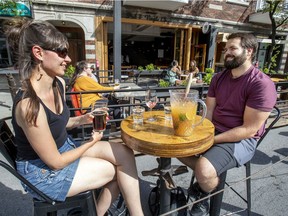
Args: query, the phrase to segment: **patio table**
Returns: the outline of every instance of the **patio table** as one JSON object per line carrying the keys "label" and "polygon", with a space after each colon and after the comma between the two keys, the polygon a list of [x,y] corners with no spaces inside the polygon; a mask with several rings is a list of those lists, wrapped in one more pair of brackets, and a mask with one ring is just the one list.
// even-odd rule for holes
{"label": "patio table", "polygon": [[[135,103],[134,102],[135,97],[142,97],[146,95],[145,90],[141,91],[142,88],[134,83],[120,83],[120,90],[127,90],[125,91],[116,91],[114,92],[114,96],[119,99],[122,99],[129,100],[130,105],[131,104]],[[127,113],[129,116],[131,113],[131,107],[127,108],[129,109],[122,110],[124,114],[125,117]],[[129,89],[138,90],[140,91],[129,91]],[[112,86],[115,84],[110,84],[108,85]]]}
{"label": "patio table", "polygon": [[[138,152],[160,157],[159,171],[160,191],[160,214],[170,211],[170,203],[171,197],[170,188],[166,186],[167,179],[172,179],[171,172],[171,158],[176,157],[185,157],[199,154],[207,150],[212,146],[214,139],[214,125],[206,118],[203,123],[195,128],[192,136],[188,137],[180,137],[174,135],[173,127],[171,121],[165,120],[163,111],[152,111],[152,115],[156,117],[157,121],[153,122],[146,121],[151,113],[146,111],[144,114],[144,123],[142,127],[134,129],[132,115],[123,120],[121,124],[121,136],[125,144],[132,149]],[[202,117],[196,116],[197,119]]]}
{"label": "patio table", "polygon": [[[120,83],[120,89],[127,89],[127,91],[119,92],[115,92],[115,97],[120,98],[131,98],[145,96],[145,90],[141,91],[128,91],[128,89],[140,89],[138,90],[142,89],[141,87],[134,83]],[[110,84],[108,85],[112,86],[115,84]]]}
{"label": "patio table", "polygon": [[134,81],[137,85],[139,80],[139,79],[142,75],[143,78],[143,76],[148,77],[156,77],[159,83],[160,78],[161,79],[163,75],[163,72],[165,71],[161,70],[146,71],[142,71],[134,70]]}
{"label": "patio table", "polygon": [[279,82],[283,82],[287,81],[287,79],[279,78],[271,78],[271,80],[275,83]]}

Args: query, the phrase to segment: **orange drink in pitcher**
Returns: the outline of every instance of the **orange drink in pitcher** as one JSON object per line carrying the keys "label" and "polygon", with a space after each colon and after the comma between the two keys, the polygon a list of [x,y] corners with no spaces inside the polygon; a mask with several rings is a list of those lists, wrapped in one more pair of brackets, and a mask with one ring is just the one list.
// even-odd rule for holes
{"label": "orange drink in pitcher", "polygon": [[[173,124],[174,133],[176,136],[180,136],[184,137],[191,136],[193,132],[193,128],[202,123],[206,115],[206,111],[207,111],[205,103],[202,100],[198,99],[198,91],[194,90],[190,91],[185,98],[185,91],[181,90],[170,90],[171,109]],[[199,122],[195,123],[196,116],[197,112],[197,107],[198,103],[201,103],[203,107],[203,111],[201,120]]]}

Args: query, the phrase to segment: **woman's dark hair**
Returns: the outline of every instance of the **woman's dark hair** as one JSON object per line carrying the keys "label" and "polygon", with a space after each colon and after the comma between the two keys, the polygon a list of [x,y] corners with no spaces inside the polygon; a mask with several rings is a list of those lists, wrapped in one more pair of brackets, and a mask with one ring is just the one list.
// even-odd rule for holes
{"label": "woman's dark hair", "polygon": [[83,60],[79,62],[77,62],[75,69],[75,73],[73,74],[77,74],[77,75],[83,72],[85,68],[89,67],[88,66],[87,62]]}
{"label": "woman's dark hair", "polygon": [[191,60],[191,64],[193,61],[194,65],[195,66],[191,66],[190,64],[192,70],[195,70],[197,68],[197,64],[196,60]]}
{"label": "woman's dark hair", "polygon": [[82,60],[82,61],[76,63],[75,70],[75,71],[69,83],[68,88],[69,89],[71,89],[75,83],[76,80],[78,75],[84,71],[84,69],[88,67],[88,65],[86,61]]}
{"label": "woman's dark hair", "polygon": [[173,60],[171,63],[171,67],[175,67],[174,66],[178,65],[178,61],[177,60]]}
{"label": "woman's dark hair", "polygon": [[[29,107],[25,118],[28,124],[36,125],[38,115],[40,106],[40,100],[37,95],[30,81],[32,75],[32,71],[42,62],[36,59],[35,59],[32,53],[32,47],[37,45],[45,49],[69,48],[68,42],[66,37],[60,32],[51,24],[47,22],[38,20],[34,20],[26,18],[12,18],[14,19],[9,19],[4,22],[4,30],[6,37],[7,35],[8,42],[13,51],[16,56],[17,63],[17,67],[18,67],[22,85],[22,89],[24,92],[23,97],[29,98]],[[55,79],[53,85],[53,89],[55,100],[56,106],[56,110],[59,114],[60,110],[60,103],[58,99],[58,93],[59,87]]]}
{"label": "woman's dark hair", "polygon": [[256,37],[252,34],[247,33],[243,33],[239,32],[240,33],[233,33],[227,36],[227,40],[233,39],[236,38],[240,38],[241,40],[241,44],[242,48],[246,49],[248,48],[252,48],[253,50],[252,57],[251,55],[251,60],[252,62],[255,58],[258,47],[258,42]]}

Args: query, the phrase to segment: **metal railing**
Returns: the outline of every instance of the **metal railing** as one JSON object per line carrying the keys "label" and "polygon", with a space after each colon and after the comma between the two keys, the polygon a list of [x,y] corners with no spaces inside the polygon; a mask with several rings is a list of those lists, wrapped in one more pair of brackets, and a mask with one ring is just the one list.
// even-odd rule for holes
{"label": "metal railing", "polygon": [[[112,90],[114,91],[108,90],[103,90],[85,91],[79,92],[75,91],[71,92],[66,92],[66,100],[72,117],[74,115],[74,111],[78,110],[82,112],[90,111],[92,107],[82,107],[82,96],[86,94],[102,94],[104,93],[113,94],[117,92],[142,92],[148,89],[152,89],[159,93],[159,100],[158,105],[163,105],[169,102],[169,89],[184,89],[186,88],[183,86],[180,87],[150,87],[152,88],[147,87],[136,89],[126,89]],[[125,103],[113,105],[108,105],[108,108],[120,108],[121,110],[125,110],[124,117],[130,115],[131,108],[135,106],[146,106],[144,97],[132,97],[125,101],[130,101],[130,103]],[[191,89],[199,90],[199,98],[204,100],[208,89],[208,85],[201,85],[197,86],[191,86]],[[85,126],[80,126],[80,133],[79,137],[84,140],[88,138],[89,134],[89,130],[91,130],[92,126],[83,125]],[[69,101],[69,94],[79,95],[80,98],[80,107],[73,107],[71,101]],[[108,120],[108,124],[119,122],[121,122],[123,118],[118,119],[114,119]],[[111,132],[107,132],[106,135],[104,132],[104,137],[107,137],[115,135],[115,133]]]}

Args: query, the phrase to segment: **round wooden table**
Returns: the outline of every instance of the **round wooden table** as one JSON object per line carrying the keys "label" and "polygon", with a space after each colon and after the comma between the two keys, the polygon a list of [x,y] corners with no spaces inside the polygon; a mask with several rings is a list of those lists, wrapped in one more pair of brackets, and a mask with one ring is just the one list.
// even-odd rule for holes
{"label": "round wooden table", "polygon": [[[160,174],[159,178],[160,182],[160,214],[170,211],[170,205],[171,195],[170,190],[167,186],[167,173],[169,178],[172,179],[171,173],[174,173],[171,169],[171,157],[185,157],[195,155],[204,152],[212,146],[214,139],[214,125],[206,118],[199,126],[195,127],[192,135],[188,137],[180,137],[174,135],[172,120],[168,121],[164,119],[164,111],[144,112],[144,122],[143,126],[134,128],[132,115],[121,121],[121,136],[126,145],[132,149],[139,152],[160,157],[160,161],[158,169]],[[156,117],[157,121],[153,122],[146,121],[151,114]],[[195,121],[199,121],[201,117],[197,116]]]}
{"label": "round wooden table", "polygon": [[[149,111],[144,113],[144,123],[142,127],[135,129],[133,125],[132,115],[122,121],[121,125],[122,137],[123,141],[132,149],[139,152],[146,154],[163,157],[184,157],[198,154],[203,152],[210,148],[213,143],[214,139],[214,125],[207,119],[204,120],[203,123],[196,127],[194,129],[192,136],[187,137],[183,137],[175,136],[173,129],[172,121],[165,120],[163,111],[152,111],[152,113],[158,120],[154,122],[148,122],[147,119],[150,115]],[[197,122],[200,118],[200,116],[197,116]]]}

